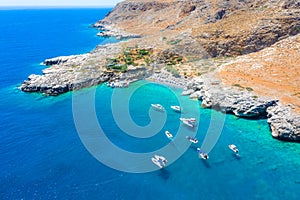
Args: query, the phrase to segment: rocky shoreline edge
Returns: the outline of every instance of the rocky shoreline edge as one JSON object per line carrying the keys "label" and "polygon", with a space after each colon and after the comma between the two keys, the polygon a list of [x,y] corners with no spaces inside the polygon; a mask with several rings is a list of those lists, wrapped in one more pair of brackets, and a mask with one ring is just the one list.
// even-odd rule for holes
{"label": "rocky shoreline edge", "polygon": [[291,112],[290,108],[281,104],[278,100],[274,100],[269,98],[265,98],[256,96],[250,92],[236,90],[223,86],[218,80],[214,80],[210,78],[196,78],[188,83],[182,94],[183,95],[188,95],[192,98],[197,98],[201,102],[201,106],[205,108],[209,108],[228,114],[232,114],[238,117],[252,119],[266,118],[271,130],[273,138],[285,141],[300,142],[300,116]]}
{"label": "rocky shoreline edge", "polygon": [[104,37],[113,37],[117,39],[118,40],[128,39],[133,38],[141,38],[141,35],[129,33],[122,30],[114,26],[113,25],[103,21],[97,21],[92,27],[96,28],[101,31],[97,34],[97,36]]}
{"label": "rocky shoreline edge", "polygon": [[[122,42],[115,44],[110,44],[97,46],[94,50],[86,54],[67,56],[62,56],[50,59],[46,59],[43,64],[49,67],[42,71],[42,75],[38,75],[32,74],[23,82],[19,88],[25,92],[36,92],[45,94],[51,96],[56,96],[67,92],[98,85],[102,83],[116,80],[125,81],[128,83],[144,79],[155,82],[176,87],[184,88],[182,95],[187,95],[200,101],[202,107],[214,109],[228,114],[232,114],[238,117],[255,119],[262,118],[266,118],[269,124],[274,138],[285,141],[300,142],[300,116],[292,112],[287,106],[281,105],[279,101],[266,98],[258,97],[248,91],[243,91],[235,90],[231,87],[225,87],[217,80],[204,76],[190,80],[183,78],[174,77],[169,72],[162,70],[162,66],[157,63],[151,63],[150,66],[132,66],[127,69],[125,73],[119,73],[105,69],[106,59],[119,55],[124,49],[122,49]],[[115,37],[119,39],[140,38],[140,35],[131,34],[114,27],[108,23],[100,21],[93,25],[102,31],[97,35],[104,37]]]}
{"label": "rocky shoreline edge", "polygon": [[277,139],[287,141],[300,142],[300,116],[295,114],[286,106],[281,105],[279,101],[267,98],[257,97],[252,92],[236,90],[230,87],[226,87],[218,80],[204,76],[190,80],[189,79],[174,77],[168,72],[164,70],[154,72],[144,67],[138,67],[131,69],[124,73],[117,73],[101,70],[93,65],[88,65],[92,60],[100,55],[105,56],[118,53],[122,50],[115,44],[111,45],[98,46],[93,52],[86,54],[71,56],[63,56],[51,59],[47,59],[42,63],[50,67],[43,70],[43,75],[37,75],[33,74],[29,76],[28,80],[24,81],[20,88],[23,92],[37,92],[52,96],[56,96],[60,94],[88,87],[95,86],[108,81],[121,80],[125,80],[129,83],[138,80],[144,79],[175,87],[184,88],[182,95],[187,95],[191,98],[198,99],[201,103],[201,107],[217,110],[223,113],[232,114],[238,117],[251,119],[266,118],[270,126],[272,132],[272,136]]}

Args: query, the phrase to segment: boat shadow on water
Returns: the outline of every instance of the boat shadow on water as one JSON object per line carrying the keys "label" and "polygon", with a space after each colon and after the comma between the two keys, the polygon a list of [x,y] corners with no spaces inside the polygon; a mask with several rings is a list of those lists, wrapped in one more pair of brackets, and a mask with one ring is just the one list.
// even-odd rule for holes
{"label": "boat shadow on water", "polygon": [[163,168],[159,170],[158,169],[158,174],[162,179],[167,180],[168,180],[171,174],[170,173],[167,169]]}
{"label": "boat shadow on water", "polygon": [[206,168],[211,168],[211,166],[209,162],[207,161],[209,160],[205,160],[200,157],[198,158],[201,159],[203,164]]}
{"label": "boat shadow on water", "polygon": [[241,160],[241,155],[237,153],[238,154],[235,153],[231,155],[237,160]]}

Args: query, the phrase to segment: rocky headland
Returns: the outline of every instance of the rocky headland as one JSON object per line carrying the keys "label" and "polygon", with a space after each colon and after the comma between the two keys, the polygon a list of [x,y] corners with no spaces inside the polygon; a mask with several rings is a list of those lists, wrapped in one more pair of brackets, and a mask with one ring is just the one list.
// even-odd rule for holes
{"label": "rocky headland", "polygon": [[107,81],[120,80],[131,81],[145,79],[185,88],[183,94],[200,100],[203,107],[215,109],[227,113],[246,118],[267,118],[274,138],[289,141],[300,141],[300,93],[299,64],[300,2],[293,0],[258,1],[242,0],[229,1],[223,0],[127,0],[120,3],[103,19],[97,22],[93,26],[101,31],[97,34],[102,37],[114,37],[121,40],[127,39],[116,44],[110,44],[96,47],[93,51],[86,54],[53,58],[43,61],[48,68],[44,69],[42,75],[30,75],[19,88],[26,92],[38,92],[49,95],[56,95],[75,90],[100,84]]}

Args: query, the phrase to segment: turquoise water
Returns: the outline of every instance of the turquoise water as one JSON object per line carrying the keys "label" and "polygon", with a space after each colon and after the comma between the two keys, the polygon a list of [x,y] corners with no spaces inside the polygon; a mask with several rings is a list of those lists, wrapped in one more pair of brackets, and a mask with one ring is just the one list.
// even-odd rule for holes
{"label": "turquoise water", "polygon": [[[171,89],[160,85],[139,81],[125,89],[111,89],[103,85],[93,88],[65,94],[58,97],[47,97],[37,94],[23,93],[16,88],[30,73],[39,73],[43,67],[38,65],[44,59],[55,56],[82,53],[91,50],[99,43],[111,42],[95,36],[96,31],[86,27],[105,15],[110,9],[84,9],[34,10],[0,11],[0,26],[2,33],[0,40],[1,99],[0,104],[0,199],[161,199],[165,198],[174,199],[298,199],[300,195],[300,145],[293,143],[286,143],[272,139],[266,120],[246,120],[200,108],[199,102],[180,96],[180,89]],[[186,135],[196,134],[200,144],[192,146],[178,159],[163,170],[137,174],[118,171],[108,167],[93,157],[84,146],[77,132],[73,118],[72,105],[73,94],[83,95],[96,88],[95,107],[99,123],[112,143],[128,151],[139,153],[152,152],[170,143],[163,133],[167,129],[175,135],[181,127]],[[160,103],[165,106],[167,115],[166,122],[161,130],[150,138],[139,138],[130,136],[120,129],[114,120],[111,109],[111,95],[118,90],[125,93],[134,92],[129,102],[130,115],[136,124],[143,126],[150,124],[149,109],[150,103]],[[203,161],[198,158],[195,147],[200,146],[212,122],[221,123],[224,117],[225,121],[219,140],[209,155],[209,160]],[[178,119],[180,115],[173,112],[168,106],[179,102],[183,103],[186,116],[195,116],[200,111],[198,131],[195,132],[181,125]],[[237,157],[226,147],[231,143],[237,144],[241,157]],[[147,157],[139,166],[154,166]],[[126,160],[115,155],[116,159]]]}

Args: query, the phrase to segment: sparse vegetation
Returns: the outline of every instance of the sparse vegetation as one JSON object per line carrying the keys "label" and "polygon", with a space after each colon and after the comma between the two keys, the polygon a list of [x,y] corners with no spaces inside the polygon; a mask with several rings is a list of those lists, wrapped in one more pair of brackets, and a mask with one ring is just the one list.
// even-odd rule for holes
{"label": "sparse vegetation", "polygon": [[240,48],[238,51],[239,55],[242,55],[243,53],[243,52]]}
{"label": "sparse vegetation", "polygon": [[126,47],[122,54],[115,58],[107,58],[106,61],[106,68],[109,69],[122,72],[122,73],[127,71],[128,67],[128,66],[132,65],[133,66],[139,66],[137,65],[143,66],[147,66],[152,62],[150,58],[150,57],[152,53],[152,49],[139,49],[130,47]]}
{"label": "sparse vegetation", "polygon": [[123,65],[119,64],[112,67],[112,69],[119,71],[123,72],[122,73],[126,72],[128,67],[127,66],[126,64]]}
{"label": "sparse vegetation", "polygon": [[250,87],[246,87],[246,90],[250,92],[254,90]]}
{"label": "sparse vegetation", "polygon": [[179,71],[177,69],[170,65],[167,65],[166,68],[167,71],[171,73],[174,77],[180,77]]}
{"label": "sparse vegetation", "polygon": [[181,39],[174,39],[176,40],[171,40],[166,43],[170,45],[175,45],[181,42]]}
{"label": "sparse vegetation", "polygon": [[243,88],[241,89],[245,88],[239,84],[233,84],[234,87]]}

